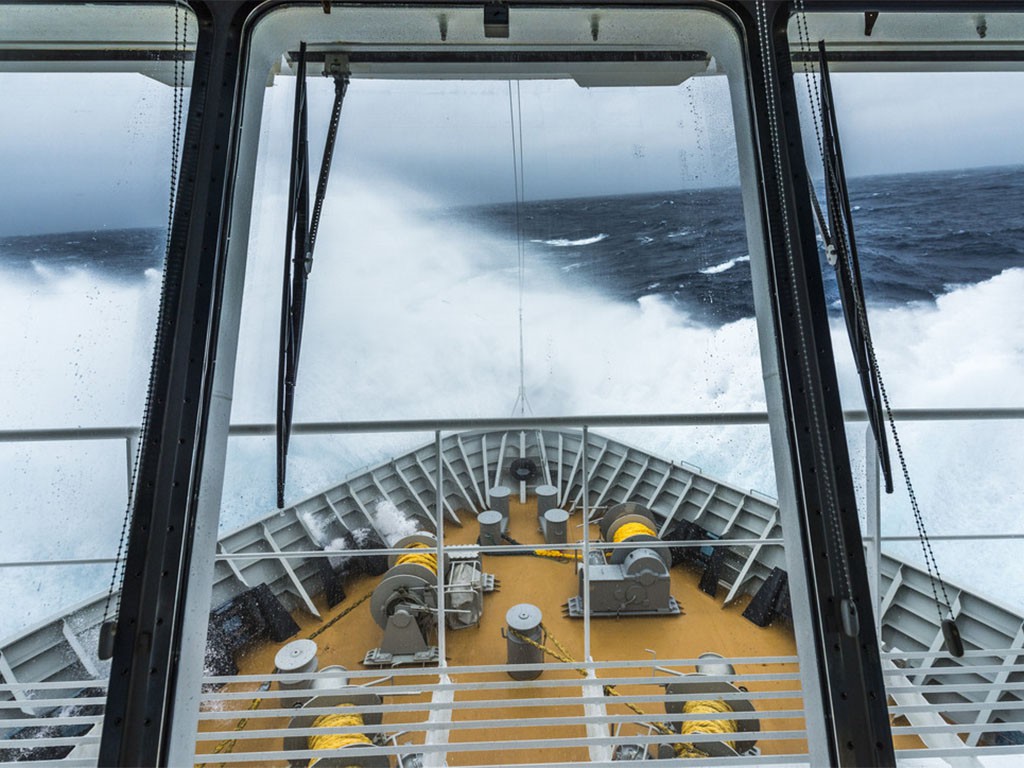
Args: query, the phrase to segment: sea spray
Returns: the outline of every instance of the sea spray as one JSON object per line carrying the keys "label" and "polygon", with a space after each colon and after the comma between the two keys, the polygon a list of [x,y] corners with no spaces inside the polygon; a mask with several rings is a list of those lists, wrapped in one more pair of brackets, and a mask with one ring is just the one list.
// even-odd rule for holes
{"label": "sea spray", "polygon": [[[428,416],[507,416],[518,384],[515,344],[516,280],[503,270],[515,256],[515,243],[426,215],[401,195],[365,183],[338,199],[347,214],[324,228],[312,284],[297,396],[297,422]],[[756,321],[751,317],[715,324],[700,320],[663,295],[621,299],[580,276],[585,266],[565,273],[545,254],[529,252],[525,306],[528,393],[536,414],[764,410]],[[79,267],[34,272],[1,268],[0,305],[8,363],[0,373],[5,427],[135,424],[142,409],[152,334],[159,280],[154,274],[132,281]],[[914,240],[897,240],[899,262],[866,261],[872,331],[894,408],[1016,406],[1024,389],[1024,270],[1006,267],[997,245],[1013,233],[996,229],[982,253],[941,262],[922,260]],[[11,560],[113,556],[125,501],[125,453],[121,441],[0,445],[0,459],[7,498],[0,517]],[[1024,459],[1019,421],[905,423],[900,431],[930,532],[1006,531],[1024,500],[1019,471]],[[279,317],[269,309],[279,302],[280,200],[269,200],[255,219],[232,422],[273,422]],[[767,427],[620,428],[612,436],[670,460],[690,462],[732,484],[776,495]],[[387,461],[433,440],[432,432],[329,436],[295,435],[289,462],[289,498],[294,501],[336,484],[362,467]],[[109,565],[6,569],[10,592],[28,599],[11,601],[0,616],[1,634],[9,634],[107,587]],[[272,436],[230,440],[220,530],[233,530],[269,512],[273,507],[274,449]],[[944,575],[1017,605],[1024,599],[1005,585],[1024,582],[1024,565],[1011,540],[986,542],[986,558],[996,565],[981,574],[957,543],[934,542]],[[859,385],[841,318],[834,317],[831,329],[845,408],[861,409]],[[904,492],[883,498],[883,533],[915,533]],[[896,277],[924,273],[943,290],[935,300],[900,302]],[[863,423],[847,425],[855,483],[863,503]],[[675,265],[638,275],[642,291],[654,281],[676,286]],[[572,253],[573,260],[614,242],[620,230],[590,228],[611,237]],[[624,281],[638,265],[624,262],[606,279]],[[710,245],[708,265],[728,262],[728,252]],[[711,279],[742,275],[739,263]],[[861,239],[869,250],[873,232],[866,223]],[[894,223],[884,237],[904,237]],[[367,226],[349,233],[353,219]]]}
{"label": "sea spray", "polygon": [[402,512],[389,500],[380,500],[374,506],[371,514],[373,525],[384,539],[389,547],[394,546],[396,542],[407,536],[421,532],[422,526],[420,522]]}
{"label": "sea spray", "polygon": [[351,555],[352,550],[373,550],[393,547],[401,539],[410,535],[422,532],[422,525],[414,518],[407,515],[389,500],[381,499],[372,505],[370,516],[370,526],[352,529],[343,536],[332,539],[326,546],[324,550],[348,553],[328,557],[328,561],[335,570],[351,573],[363,572],[379,575],[386,570],[386,555]]}

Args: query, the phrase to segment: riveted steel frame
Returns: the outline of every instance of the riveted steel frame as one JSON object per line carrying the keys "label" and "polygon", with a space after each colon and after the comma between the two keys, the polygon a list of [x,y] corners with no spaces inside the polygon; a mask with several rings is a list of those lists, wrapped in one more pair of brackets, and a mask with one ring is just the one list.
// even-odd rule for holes
{"label": "riveted steel frame", "polygon": [[190,3],[199,27],[173,223],[170,229],[163,298],[147,427],[143,438],[99,763],[103,765],[165,765],[178,677],[184,607],[195,535],[196,513],[216,351],[216,340],[222,291],[226,225],[233,175],[232,155],[244,22],[255,3],[235,2]]}
{"label": "riveted steel frame", "polygon": [[[745,2],[752,99],[760,163],[772,310],[775,327],[790,460],[793,469],[800,526],[799,541],[814,620],[815,655],[819,662],[829,763],[853,766],[895,765],[878,642],[871,616],[870,597],[816,241],[806,179],[796,94],[786,31],[791,9],[788,3],[765,3],[768,19],[767,50],[762,50],[756,27],[756,4]],[[851,595],[863,618],[854,636],[844,631],[841,608],[845,596]],[[829,534],[829,519],[841,532],[841,538]]]}
{"label": "riveted steel frame", "polygon": [[[201,28],[185,139],[177,210],[172,232],[166,284],[167,322],[159,331],[163,353],[155,362],[156,391],[142,455],[100,761],[103,765],[164,763],[181,639],[180,616],[187,588],[221,299],[223,260],[233,174],[232,140],[235,132],[245,37],[242,30],[257,3],[231,2],[193,3]],[[802,524],[800,538],[815,617],[816,655],[822,663],[822,697],[826,704],[830,760],[839,765],[894,765],[875,628],[868,607],[868,588],[812,221],[805,185],[798,116],[786,35],[789,4],[768,3],[773,22],[770,51],[760,51],[753,2],[731,4],[745,27],[760,169],[778,359],[784,393],[788,443]],[[838,559],[848,561],[853,591],[863,609],[858,637],[842,632]],[[776,148],[769,140],[767,89],[772,89],[780,106],[776,128],[782,140]],[[827,514],[838,514],[845,545],[840,552],[830,541],[822,521]],[[765,77],[762,54],[773,57],[775,78]],[[788,246],[783,235],[786,219],[793,236]],[[800,338],[812,340],[802,351]]]}

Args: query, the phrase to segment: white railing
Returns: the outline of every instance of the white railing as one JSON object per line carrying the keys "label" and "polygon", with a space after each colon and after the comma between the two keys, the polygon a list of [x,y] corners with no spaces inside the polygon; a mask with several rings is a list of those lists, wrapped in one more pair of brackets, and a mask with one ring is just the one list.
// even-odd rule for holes
{"label": "white railing", "polygon": [[[911,725],[895,727],[894,735],[915,735],[929,745],[928,750],[899,750],[899,757],[922,756],[948,757],[1021,753],[1021,747],[974,747],[981,732],[1020,731],[1019,723],[990,723],[988,715],[972,724],[935,722],[936,715],[959,712],[1024,710],[1024,701],[999,702],[1000,694],[1010,689],[1024,696],[1024,687],[1001,678],[993,682],[971,682],[957,686],[960,692],[981,694],[987,702],[928,702],[920,694],[933,693],[936,686],[925,684],[922,676],[936,672],[947,675],[999,673],[1005,675],[1024,671],[1024,665],[1011,662],[1020,657],[1020,646],[1001,650],[969,651],[966,657],[1003,658],[1006,663],[959,668],[901,668],[885,672],[892,681],[890,693],[901,697],[889,708],[893,715],[907,717]],[[416,420],[306,423],[294,425],[293,434],[319,435],[400,432],[433,432],[438,445],[442,431],[519,430],[582,428],[650,427],[765,426],[767,413],[691,414],[619,415],[540,418]],[[0,709],[24,709],[26,702],[38,709],[67,708],[104,703],[101,696],[83,698],[74,694],[85,688],[105,689],[105,681],[95,679],[72,682],[0,684],[14,698],[0,702]],[[868,429],[866,444],[868,526],[864,538],[876,609],[882,599],[880,585],[883,542],[914,541],[914,536],[882,536],[878,499],[880,479],[874,455],[873,437]],[[0,431],[0,443],[49,441],[124,440],[126,450],[126,476],[130,479],[139,435],[137,427]],[[1024,408],[906,410],[894,413],[897,421],[967,421],[1024,419]],[[5,728],[39,725],[97,725],[103,716],[68,713],[42,720],[29,717],[1,721]],[[0,741],[0,750],[83,744],[98,738],[96,728],[86,737],[45,737]],[[396,742],[378,754],[408,755],[412,752],[486,751],[484,742],[475,739],[467,744],[400,745]],[[217,756],[217,762],[309,758],[305,752],[281,751],[265,753],[238,753]],[[0,567],[113,563],[113,558],[69,558],[37,561],[6,561]],[[783,546],[783,538],[711,540],[685,546]],[[255,700],[253,692],[225,692],[206,694],[203,700],[214,707]],[[439,704],[405,703],[384,705],[399,711],[429,711],[432,705],[452,709],[481,706],[480,700]],[[934,541],[972,541],[997,538],[1024,539],[1024,534],[988,533],[933,536]],[[574,724],[615,725],[633,721],[628,716],[588,714],[571,718]],[[273,436],[273,424],[234,425],[229,432],[234,437]],[[251,683],[256,686],[287,676],[273,675],[207,679],[206,683]],[[573,748],[593,740],[568,738],[537,739],[537,748]],[[232,562],[267,558],[267,553],[218,553],[217,559]],[[324,551],[289,551],[273,553],[280,560],[323,557]],[[757,739],[807,738],[803,732],[765,730]],[[923,660],[937,653],[884,653],[887,660]],[[639,661],[579,665],[602,670],[641,666]],[[237,719],[239,710],[203,712],[203,720]],[[799,762],[801,755],[758,757],[755,763]],[[629,737],[629,742],[656,745],[670,737],[655,735]],[[485,671],[483,667],[447,667],[443,673],[470,675]],[[665,694],[627,696],[637,704],[665,701]],[[199,734],[200,743],[233,736],[230,730]],[[415,686],[418,692],[438,693],[445,684],[439,681]],[[565,705],[587,703],[579,696],[580,681],[575,681],[575,694],[564,695]],[[529,681],[530,686],[570,687],[571,681]],[[414,730],[448,729],[451,723],[419,723]],[[849,422],[866,422],[864,411],[847,411],[844,415]],[[281,728],[269,727],[245,735],[282,736]],[[936,746],[935,737],[955,738],[961,746]],[[264,718],[288,714],[271,705],[258,716]],[[282,693],[268,691],[256,695],[271,702]],[[530,545],[490,547],[496,552],[516,550]],[[554,725],[565,717],[530,719]],[[651,673],[674,662],[651,662]],[[608,736],[608,745],[623,743],[622,736]],[[777,697],[779,692],[764,691],[752,697]],[[537,699],[535,705],[552,706],[552,698]],[[964,733],[976,736],[966,744],[958,739]],[[585,544],[565,545],[564,549],[585,549]],[[625,677],[623,682],[636,684],[641,678]],[[465,690],[467,683],[457,683],[453,689]],[[769,673],[768,678],[781,680],[780,673]],[[799,689],[785,696],[801,698]],[[486,672],[503,671],[500,667],[487,667]],[[502,687],[513,687],[518,684],[507,680]],[[802,716],[802,709],[793,709],[791,714]],[[785,661],[765,658],[760,663]],[[517,748],[534,742],[516,742]],[[783,716],[769,711],[767,717]]]}

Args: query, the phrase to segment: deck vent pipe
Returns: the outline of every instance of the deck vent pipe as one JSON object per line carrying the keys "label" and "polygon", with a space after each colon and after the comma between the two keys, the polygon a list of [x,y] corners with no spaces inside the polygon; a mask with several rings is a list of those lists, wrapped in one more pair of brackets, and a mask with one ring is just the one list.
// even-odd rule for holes
{"label": "deck vent pipe", "polygon": [[[534,665],[544,663],[544,651],[536,646],[544,644],[544,634],[541,611],[537,606],[523,602],[509,609],[506,615],[507,631],[502,632],[507,642],[507,661],[508,665],[529,664]],[[511,678],[522,681],[536,679],[541,675],[542,670],[509,670],[508,673]]]}
{"label": "deck vent pipe", "polygon": [[[278,672],[288,674],[306,673],[309,677],[301,679],[278,681],[282,691],[289,691],[298,689],[304,691],[311,686],[318,668],[317,645],[313,640],[301,639],[287,643],[275,655],[275,667]],[[284,707],[293,707],[302,706],[312,695],[305,691],[301,696],[281,698],[281,702]]]}

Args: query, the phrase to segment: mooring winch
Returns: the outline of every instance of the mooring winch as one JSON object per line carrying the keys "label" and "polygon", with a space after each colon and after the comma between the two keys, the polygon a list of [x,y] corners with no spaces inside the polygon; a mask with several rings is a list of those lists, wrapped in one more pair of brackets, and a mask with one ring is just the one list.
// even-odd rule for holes
{"label": "mooring winch", "polygon": [[[670,697],[665,704],[667,714],[689,715],[688,719],[671,723],[673,728],[683,736],[696,735],[716,735],[717,739],[682,743],[675,745],[675,756],[733,757],[746,754],[756,754],[756,740],[743,735],[760,731],[759,719],[747,717],[730,717],[732,713],[741,714],[756,712],[749,698],[741,696],[745,692],[728,682],[711,678],[707,674],[699,673],[682,676],[666,686],[666,694]],[[681,700],[671,700],[676,695],[686,696]]]}
{"label": "mooring winch", "polygon": [[[323,750],[324,757],[289,761],[290,765],[323,768],[391,768],[390,758],[385,755],[366,754],[366,747],[381,746],[386,742],[382,733],[367,734],[358,729],[368,726],[379,726],[382,721],[381,711],[373,709],[382,705],[381,697],[362,688],[353,688],[333,695],[318,696],[309,700],[290,721],[287,730],[304,729],[317,729],[311,736],[285,736],[283,747],[287,751]],[[305,710],[317,710],[308,714]]]}
{"label": "mooring winch", "polygon": [[667,714],[681,716],[668,722],[647,722],[648,728],[663,735],[679,734],[679,740],[660,744],[623,743],[615,746],[613,761],[635,761],[686,758],[708,758],[754,756],[759,754],[755,739],[746,735],[760,732],[760,720],[748,714],[756,711],[744,689],[720,678],[735,676],[735,668],[716,653],[704,653],[699,658],[695,674],[681,674],[665,686],[666,693],[665,708]]}
{"label": "mooring winch", "polygon": [[[369,666],[434,663],[438,662],[438,648],[427,641],[438,626],[438,577],[437,540],[427,533],[416,533],[400,539],[392,546],[403,551],[389,556],[389,568],[375,589],[370,600],[370,610],[375,622],[385,631],[380,646],[367,652],[362,663]],[[474,547],[452,547],[445,555],[442,566],[445,570],[444,609],[448,628],[459,629],[474,626],[479,622],[483,609],[483,594],[494,590],[497,586],[493,575],[483,573],[478,550]]]}
{"label": "mooring winch", "polygon": [[429,644],[427,639],[436,626],[437,616],[437,581],[438,577],[437,542],[434,537],[423,533],[416,533],[402,538],[393,545],[395,549],[405,549],[404,553],[389,555],[389,568],[373,592],[370,603],[371,615],[384,632],[380,646],[367,652],[364,659],[364,665],[379,666],[412,663],[436,663],[438,659],[438,647]]}
{"label": "mooring winch", "polygon": [[[610,508],[599,522],[602,539],[606,542],[627,545],[616,547],[608,551],[591,551],[588,565],[590,588],[590,612],[592,616],[675,615],[681,613],[678,603],[669,593],[671,586],[669,571],[671,557],[667,548],[653,547],[649,544],[660,542],[653,513],[641,504],[627,502]],[[579,594],[569,599],[567,607],[569,617],[578,618],[584,616],[584,569],[581,563],[577,568],[579,583]]]}

